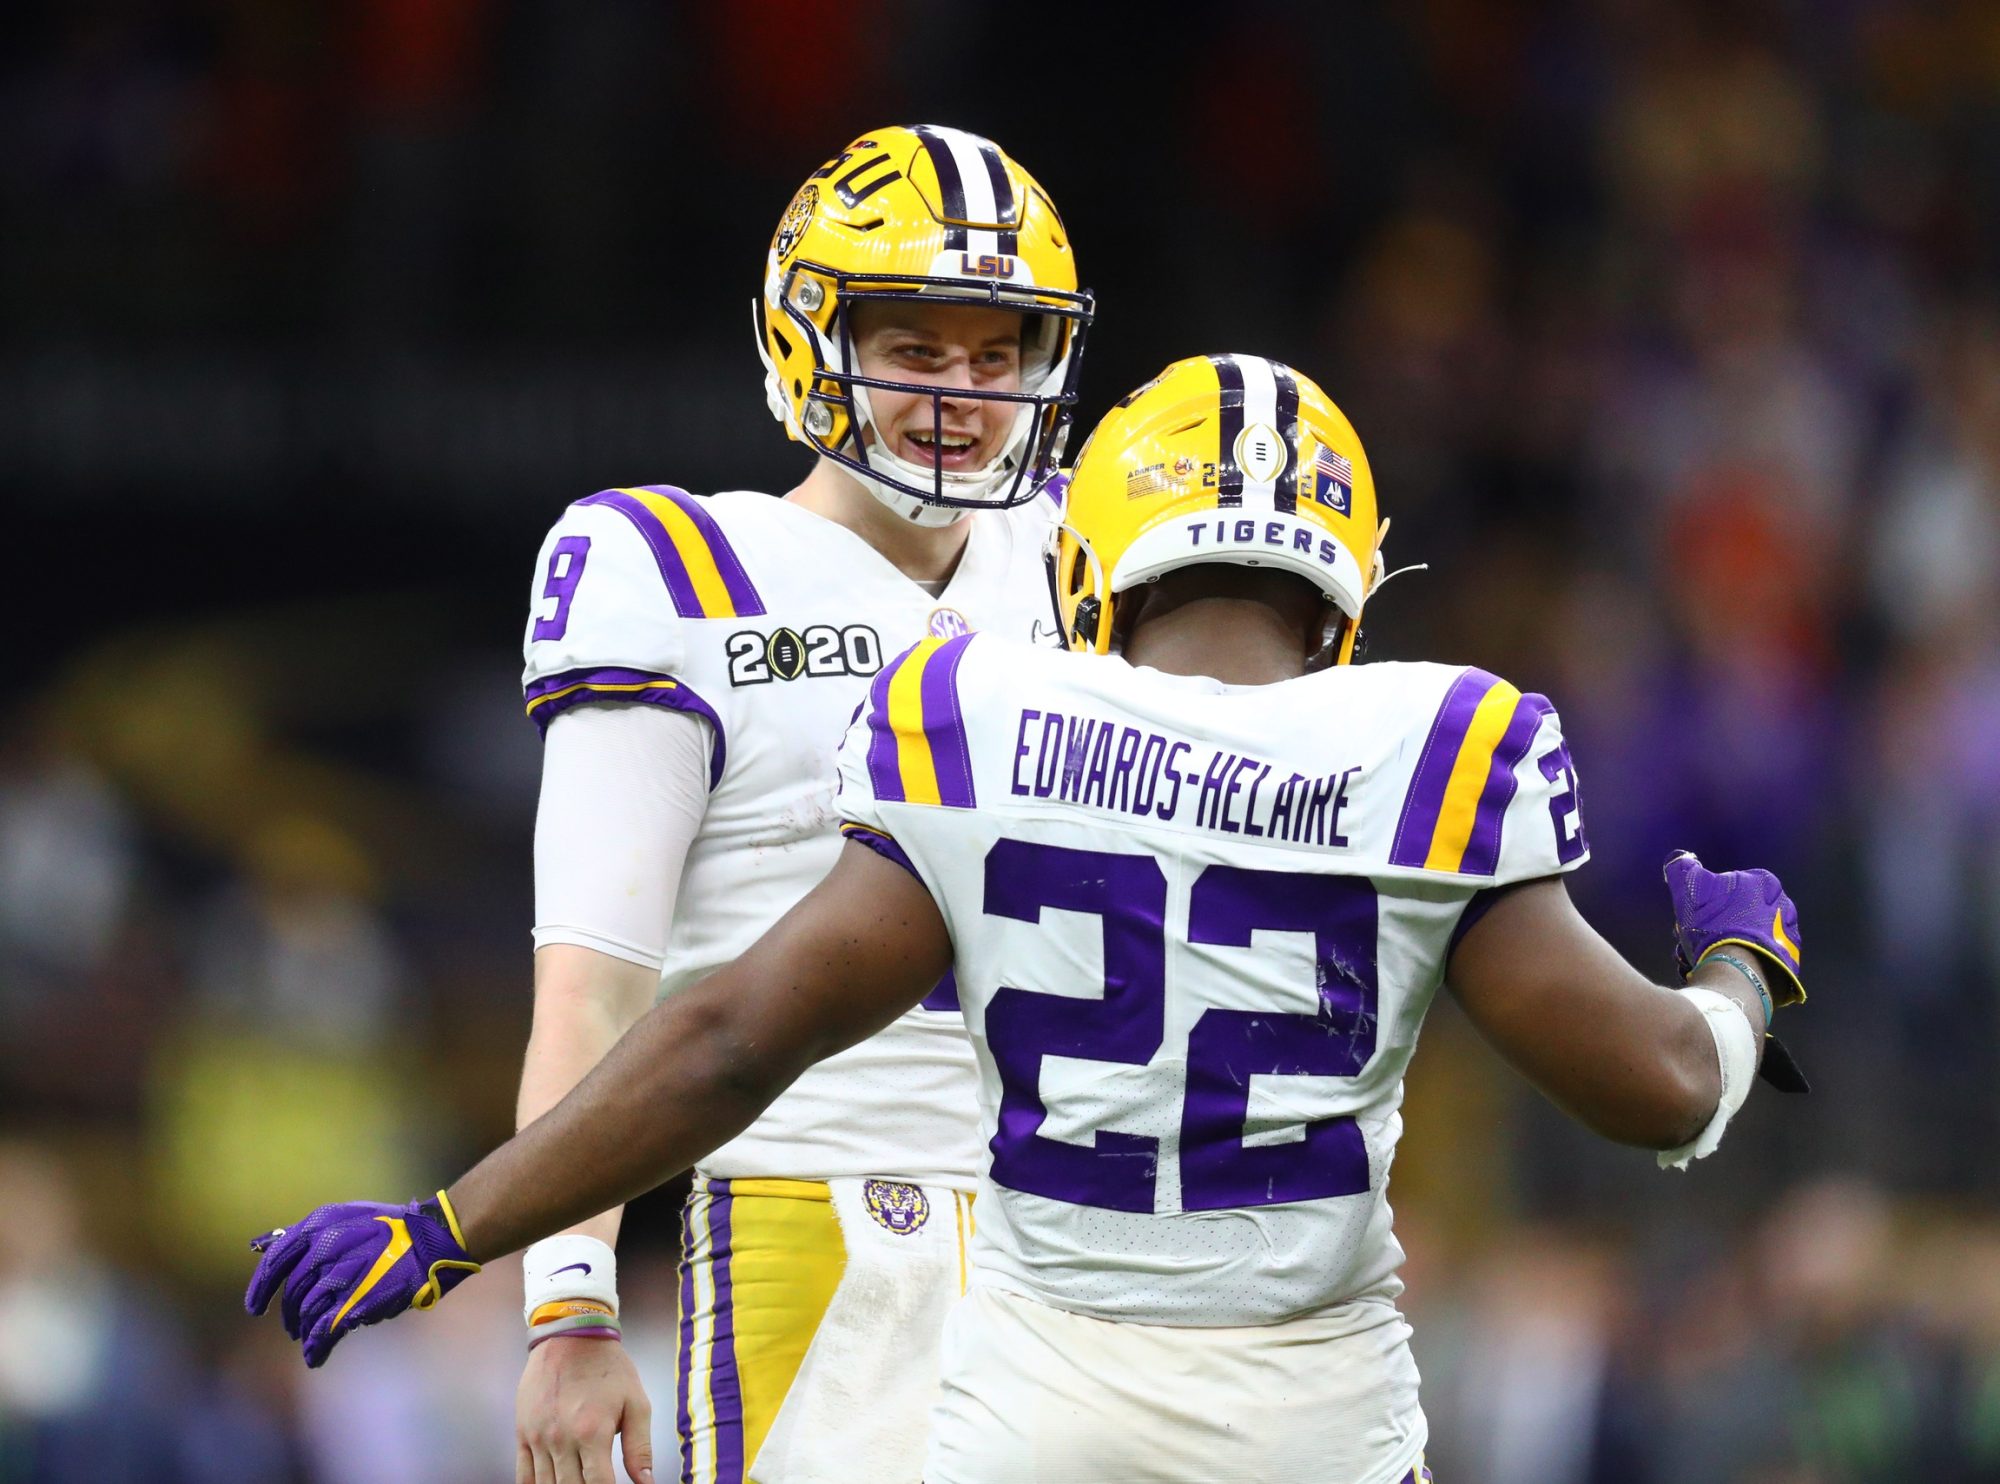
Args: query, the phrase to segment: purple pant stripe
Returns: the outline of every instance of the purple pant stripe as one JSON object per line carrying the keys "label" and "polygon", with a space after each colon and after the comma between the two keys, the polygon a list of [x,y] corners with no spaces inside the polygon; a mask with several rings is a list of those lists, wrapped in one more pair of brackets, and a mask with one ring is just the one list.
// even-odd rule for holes
{"label": "purple pant stripe", "polygon": [[619,511],[635,526],[649,546],[678,615],[685,618],[708,617],[695,590],[692,579],[678,550],[657,517],[637,498],[620,490],[604,490],[576,502],[582,505],[604,505]]}
{"label": "purple pant stripe", "polygon": [[724,585],[739,617],[763,616],[766,612],[759,595],[731,544],[698,498],[681,488],[665,485],[643,486],[673,501],[687,515],[709,547]]}
{"label": "purple pant stripe", "polygon": [[1497,869],[1505,814],[1518,789],[1517,769],[1525,757],[1544,718],[1554,707],[1540,694],[1522,695],[1496,749],[1475,813],[1473,827],[1459,869],[1463,873],[1492,875]]}
{"label": "purple pant stripe", "polygon": [[[565,671],[532,684],[525,691],[527,710],[544,738],[553,719],[581,704],[646,704],[702,716],[710,723],[712,739],[710,774],[710,789],[719,785],[725,766],[727,750],[726,730],[717,710],[683,681],[658,673],[609,667]],[[637,690],[617,688],[650,681],[674,679],[674,686]]]}
{"label": "purple pant stripe", "polygon": [[1402,809],[1389,856],[1392,865],[1422,867],[1426,863],[1443,800],[1461,747],[1478,705],[1499,680],[1483,670],[1470,668],[1453,683],[1432,724]]}
{"label": "purple pant stripe", "polygon": [[889,685],[910,656],[905,652],[882,670],[870,687],[868,704],[870,734],[868,762],[871,783],[878,800],[904,801],[896,738],[889,719]]}
{"label": "purple pant stripe", "polygon": [[713,1356],[710,1372],[710,1395],[715,1428],[716,1484],[742,1484],[745,1466],[742,1398],[734,1345],[731,1276],[731,1223],[733,1200],[726,1181],[711,1181],[706,1184],[710,1195],[709,1226],[714,1287]]}
{"label": "purple pant stripe", "polygon": [[975,806],[971,758],[955,681],[964,650],[974,636],[968,633],[945,642],[931,657],[921,680],[921,700],[924,725],[938,782],[940,804],[968,809]]}
{"label": "purple pant stripe", "polygon": [[680,1280],[680,1333],[678,1359],[677,1418],[681,1463],[680,1476],[681,1484],[693,1484],[693,1445],[689,1398],[691,1388],[694,1317],[692,1195],[682,1212]]}

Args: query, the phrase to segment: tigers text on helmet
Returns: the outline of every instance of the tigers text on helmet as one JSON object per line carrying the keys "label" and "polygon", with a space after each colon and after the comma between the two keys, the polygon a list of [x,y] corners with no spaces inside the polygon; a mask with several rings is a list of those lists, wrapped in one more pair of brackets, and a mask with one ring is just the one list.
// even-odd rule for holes
{"label": "tigers text on helmet", "polygon": [[1052,540],[1052,581],[1062,628],[1072,648],[1102,654],[1110,648],[1117,598],[1135,586],[1187,565],[1222,562],[1293,572],[1310,580],[1343,615],[1335,661],[1350,662],[1363,604],[1381,573],[1375,491],[1364,449],[1346,417],[1314,382],[1279,362],[1249,355],[1215,355],[1179,360],[1119,402],[1090,434],[1069,482],[1064,521]]}
{"label": "tigers text on helmet", "polygon": [[[755,321],[771,409],[794,439],[844,466],[890,508],[918,525],[948,525],[969,509],[1004,508],[1027,501],[1058,462],[1072,414],[1084,336],[1093,314],[1092,296],[1080,290],[1066,231],[1049,197],[1032,177],[987,139],[941,125],[885,128],[859,138],[810,177],[791,201],[771,244]],[[1017,311],[1025,318],[1019,391],[936,387],[860,374],[849,310],[857,300],[930,301],[957,299]],[[980,469],[957,471],[904,459],[877,437],[869,395],[872,388],[929,396],[937,441],[942,443],[945,399],[1014,403],[1019,409],[1002,452]]]}

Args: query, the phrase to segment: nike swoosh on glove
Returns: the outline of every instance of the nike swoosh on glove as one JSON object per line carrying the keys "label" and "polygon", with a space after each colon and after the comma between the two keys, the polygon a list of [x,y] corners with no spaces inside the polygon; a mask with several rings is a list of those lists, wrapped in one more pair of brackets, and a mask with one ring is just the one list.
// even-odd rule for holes
{"label": "nike swoosh on glove", "polygon": [[467,1253],[456,1216],[442,1190],[434,1198],[396,1206],[365,1201],[321,1206],[295,1226],[278,1228],[252,1240],[251,1247],[261,1255],[244,1300],[250,1314],[262,1315],[282,1286],[281,1318],[289,1337],[300,1341],[307,1367],[322,1366],[339,1339],[351,1330],[390,1318],[409,1308],[426,1309],[480,1267]]}
{"label": "nike swoosh on glove", "polygon": [[[1685,980],[1707,955],[1730,944],[1750,949],[1767,967],[1777,969],[1770,985],[1775,1006],[1804,1003],[1806,996],[1800,976],[1801,942],[1797,908],[1773,872],[1755,869],[1718,873],[1707,870],[1692,852],[1676,851],[1665,861],[1664,874],[1672,896],[1675,921],[1675,960]],[[1783,1043],[1769,1033],[1759,1076],[1784,1092],[1807,1092],[1810,1085]]]}

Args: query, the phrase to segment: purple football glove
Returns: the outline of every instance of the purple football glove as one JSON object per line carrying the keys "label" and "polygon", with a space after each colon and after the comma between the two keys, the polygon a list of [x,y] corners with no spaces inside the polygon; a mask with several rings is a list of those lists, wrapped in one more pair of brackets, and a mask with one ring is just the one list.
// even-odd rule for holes
{"label": "purple football glove", "polygon": [[1676,962],[1685,979],[1707,954],[1728,943],[1752,949],[1782,972],[1770,987],[1776,1005],[1803,1003],[1806,996],[1799,976],[1800,954],[1797,910],[1776,876],[1759,868],[1717,874],[1706,869],[1692,852],[1676,852],[1667,859],[1663,872],[1673,898],[1676,927]]}
{"label": "purple football glove", "polygon": [[322,1365],[341,1336],[353,1329],[393,1317],[408,1308],[426,1309],[481,1266],[469,1258],[449,1200],[441,1190],[434,1199],[394,1206],[364,1201],[321,1206],[296,1226],[276,1229],[253,1240],[250,1246],[262,1255],[245,1296],[248,1312],[261,1316],[282,1285],[281,1317],[288,1336],[302,1343],[303,1356],[309,1368]]}

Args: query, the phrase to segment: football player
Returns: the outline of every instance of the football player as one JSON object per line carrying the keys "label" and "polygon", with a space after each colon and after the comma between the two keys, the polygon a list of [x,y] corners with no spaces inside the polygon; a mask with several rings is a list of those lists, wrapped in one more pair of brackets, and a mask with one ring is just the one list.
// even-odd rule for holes
{"label": "football player", "polygon": [[[745,491],[698,497],[666,484],[604,490],[570,506],[541,549],[525,643],[527,710],[546,736],[536,847],[536,1006],[517,1107],[523,1127],[554,1106],[650,1005],[736,958],[828,871],[839,852],[834,755],[844,728],[887,662],[917,639],[982,630],[1025,641],[1050,617],[1043,552],[1058,507],[1036,489],[1052,473],[1067,429],[1090,308],[1058,213],[1038,182],[990,141],[949,127],[896,127],[861,136],[804,181],[776,229],[755,309],[771,411],[817,458],[803,482],[780,499]],[[896,1478],[917,1476],[912,1443],[935,1380],[936,1336],[963,1269],[958,1250],[978,1169],[976,1073],[950,982],[942,975],[882,1034],[807,1073],[769,1111],[703,1160],[684,1219],[678,1470],[687,1479],[737,1484],[759,1452],[844,1277],[839,1342],[893,1357],[865,1414],[816,1387],[796,1398],[781,1439],[800,1458],[834,1425],[842,1450]],[[616,1336],[615,1207],[525,1254],[530,1351],[517,1402],[519,1481],[608,1477],[615,1431],[634,1470],[649,1460],[646,1396]],[[869,1215],[864,1181],[881,1209],[930,1210],[924,1229],[900,1233]],[[765,1478],[789,1477],[776,1454]]]}
{"label": "football player", "polygon": [[1479,669],[1435,664],[1348,665],[1364,604],[1382,572],[1373,480],[1353,428],[1309,379],[1256,356],[1179,361],[1118,406],[1080,456],[1052,556],[1061,623],[1079,655],[1039,651],[978,635],[925,639],[878,675],[839,753],[846,846],[830,875],[741,958],[655,1009],[566,1101],[446,1191],[407,1206],[335,1205],[266,1238],[247,1302],[258,1313],[283,1288],[285,1323],[317,1364],[348,1329],[434,1300],[481,1262],[680,1170],[743,1127],[814,1063],[895,1023],[950,969],[978,1055],[985,1168],[969,1293],[951,1312],[924,1476],[932,1484],[1278,1478],[1372,1484],[1422,1479],[1425,1437],[1386,1194],[1406,1067],[1433,993],[1447,983],[1483,1032],[1531,1081],[1589,1127],[1679,1167],[1714,1150],[1756,1075],[1774,1004],[1801,1000],[1798,916],[1769,872],[1712,873],[1686,853],[1667,863],[1683,985],[1666,990],[1629,967],[1575,912],[1561,878],[1587,859],[1575,770],[1551,704]]}

